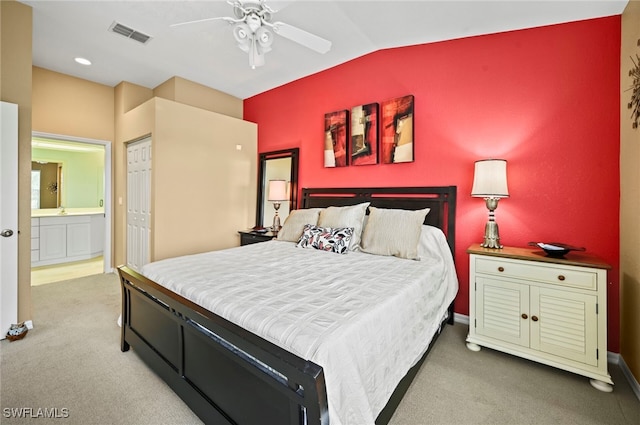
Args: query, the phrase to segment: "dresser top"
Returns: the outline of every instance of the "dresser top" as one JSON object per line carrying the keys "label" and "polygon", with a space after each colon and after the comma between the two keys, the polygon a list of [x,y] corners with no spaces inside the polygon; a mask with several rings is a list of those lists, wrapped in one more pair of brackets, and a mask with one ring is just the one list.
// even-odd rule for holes
{"label": "dresser top", "polygon": [[545,252],[538,248],[532,247],[503,247],[502,249],[486,248],[481,247],[479,243],[471,245],[467,250],[467,253],[507,258],[526,260],[568,265],[592,267],[604,269],[611,269],[611,266],[598,257],[582,252],[571,251],[561,258],[550,257]]}

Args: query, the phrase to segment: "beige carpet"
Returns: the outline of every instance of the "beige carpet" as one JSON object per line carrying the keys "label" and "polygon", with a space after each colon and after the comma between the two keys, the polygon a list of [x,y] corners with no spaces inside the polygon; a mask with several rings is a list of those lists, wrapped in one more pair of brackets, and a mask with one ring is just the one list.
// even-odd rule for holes
{"label": "beige carpet", "polygon": [[[91,276],[32,288],[34,307],[34,327],[23,340],[11,343],[5,340],[0,343],[0,422],[10,424],[197,424],[201,423],[179,398],[143,364],[134,352],[121,353],[119,349],[120,329],[116,324],[120,306],[120,294],[117,277],[112,274]],[[592,388],[586,378],[487,349],[477,353],[467,350],[464,344],[467,326],[457,324],[446,328],[391,421],[391,425],[460,424],[640,424],[640,404],[617,366],[609,366],[616,386],[613,393],[602,393]],[[68,418],[46,419],[41,417],[17,419],[6,418],[12,409],[31,408],[30,416],[37,416],[45,408]]]}

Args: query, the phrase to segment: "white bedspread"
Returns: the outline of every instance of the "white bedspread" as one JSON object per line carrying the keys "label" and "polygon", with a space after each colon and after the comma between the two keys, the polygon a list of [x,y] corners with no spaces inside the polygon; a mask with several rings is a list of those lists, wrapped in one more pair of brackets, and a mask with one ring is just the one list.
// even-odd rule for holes
{"label": "white bedspread", "polygon": [[203,307],[324,368],[331,425],[372,425],[400,380],[425,352],[459,287],[451,255],[443,234],[439,231],[430,233],[428,249],[421,248],[421,262],[356,252],[344,255],[297,247],[291,242],[272,241],[219,251],[168,259],[145,265],[142,274]]}

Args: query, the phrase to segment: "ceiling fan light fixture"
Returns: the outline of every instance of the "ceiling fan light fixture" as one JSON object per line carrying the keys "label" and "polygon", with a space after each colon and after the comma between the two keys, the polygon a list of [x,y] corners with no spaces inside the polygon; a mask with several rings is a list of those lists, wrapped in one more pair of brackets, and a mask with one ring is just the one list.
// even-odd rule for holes
{"label": "ceiling fan light fixture", "polygon": [[249,62],[252,69],[265,63],[264,54],[270,51],[275,34],[279,35],[317,52],[323,54],[329,51],[332,43],[327,40],[296,27],[282,22],[271,22],[272,18],[276,11],[266,4],[266,0],[227,0],[228,4],[232,6],[235,17],[217,17],[194,20],[170,25],[176,26],[218,20],[223,20],[229,24],[233,25],[233,34],[241,50],[249,54]]}
{"label": "ceiling fan light fixture", "polygon": [[239,23],[233,28],[233,33],[234,37],[239,44],[247,44],[249,41],[252,34],[248,25],[243,23]]}
{"label": "ceiling fan light fixture", "polygon": [[271,46],[273,42],[273,34],[268,28],[262,27],[256,31],[255,36],[258,43],[264,52],[267,52],[271,50]]}

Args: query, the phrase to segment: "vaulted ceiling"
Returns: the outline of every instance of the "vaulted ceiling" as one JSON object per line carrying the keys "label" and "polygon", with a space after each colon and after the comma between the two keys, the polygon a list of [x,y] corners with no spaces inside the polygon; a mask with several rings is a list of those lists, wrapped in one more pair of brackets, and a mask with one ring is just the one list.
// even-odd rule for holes
{"label": "vaulted ceiling", "polygon": [[[248,55],[239,49],[232,34],[232,26],[221,20],[171,27],[171,24],[213,17],[233,16],[233,7],[225,1],[85,1],[25,0],[33,9],[33,65],[110,86],[125,81],[152,88],[174,76],[179,76],[244,99],[377,50],[621,14],[628,0],[506,1],[441,1],[419,0],[408,1],[352,0],[267,0],[267,4],[275,10],[273,20],[287,23],[331,41],[333,45],[328,53],[321,54],[276,34],[271,51],[266,54],[264,65],[252,70],[249,66]],[[152,37],[145,45],[108,30],[115,22]],[[83,56],[93,63],[89,66],[80,65],[73,60]]]}

